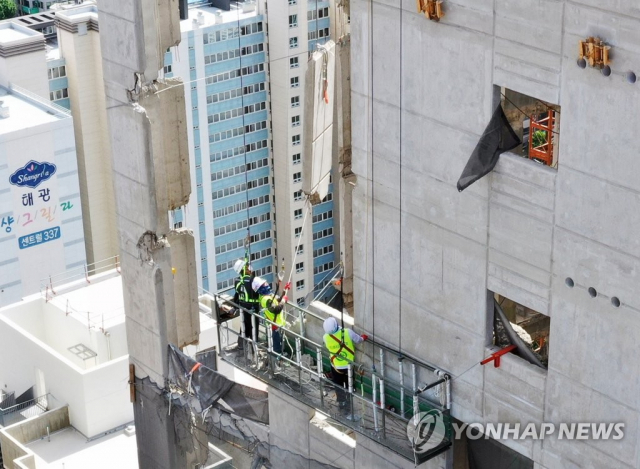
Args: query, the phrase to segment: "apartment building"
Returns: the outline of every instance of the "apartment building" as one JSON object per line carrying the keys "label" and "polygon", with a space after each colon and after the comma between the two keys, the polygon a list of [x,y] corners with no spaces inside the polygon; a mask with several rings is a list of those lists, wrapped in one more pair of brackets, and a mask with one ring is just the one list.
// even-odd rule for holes
{"label": "apartment building", "polygon": [[[2,178],[0,185],[0,241],[1,247],[0,294],[0,306],[12,303],[41,289],[41,281],[50,275],[85,263],[84,237],[82,228],[83,216],[81,208],[73,120],[67,110],[48,102],[48,99],[26,90],[14,83],[8,84],[3,71],[14,67],[22,58],[14,52],[29,50],[31,54],[44,54],[44,41],[41,35],[21,26],[4,22],[0,27],[0,81],[8,86],[0,86],[0,171]],[[46,73],[40,79],[40,90],[46,88]],[[40,65],[44,73],[44,60]]]}
{"label": "apartment building", "polygon": [[275,185],[275,196],[277,211],[278,255],[292,271],[292,293],[289,298],[300,306],[308,306],[320,292],[324,300],[330,299],[336,292],[330,287],[322,291],[328,281],[339,268],[340,254],[333,205],[333,184],[328,196],[319,204],[312,207],[302,189],[303,181],[302,161],[306,156],[303,151],[304,98],[306,65],[311,53],[330,38],[329,1],[288,0],[287,2],[266,2],[269,37],[269,56]]}
{"label": "apartment building", "polygon": [[3,75],[5,87],[12,83],[48,99],[56,105],[72,110],[77,153],[81,200],[84,216],[84,235],[86,243],[86,258],[90,265],[118,255],[117,229],[115,219],[115,204],[108,134],[104,88],[96,85],[102,83],[102,68],[98,21],[98,10],[95,2],[87,1],[80,5],[72,4],[59,6],[58,10],[14,18],[1,24],[11,24],[32,35],[31,42],[41,44],[38,48],[24,48],[6,58],[6,67]]}
{"label": "apartment building", "polygon": [[275,247],[273,181],[271,151],[267,41],[264,17],[256,3],[232,3],[228,11],[204,5],[189,9],[189,19],[181,21],[182,40],[179,46],[170,48],[165,55],[164,77],[178,76],[184,79],[191,166],[192,193],[190,204],[172,214],[174,227],[186,226],[193,229],[200,258],[197,262],[199,285],[207,291],[227,290],[234,287],[237,274],[232,268],[236,260],[245,256],[246,240],[250,237],[250,261],[255,271],[269,282],[273,281]]}

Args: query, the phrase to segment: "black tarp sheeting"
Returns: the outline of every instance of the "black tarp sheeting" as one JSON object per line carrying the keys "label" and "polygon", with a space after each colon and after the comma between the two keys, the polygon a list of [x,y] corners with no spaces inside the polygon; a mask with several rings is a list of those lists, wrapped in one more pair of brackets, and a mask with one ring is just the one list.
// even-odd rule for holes
{"label": "black tarp sheeting", "polygon": [[522,143],[509,123],[500,104],[494,112],[492,117],[482,136],[478,142],[463,171],[458,181],[457,186],[458,190],[462,191],[481,178],[493,170],[498,161],[500,154],[513,149]]}
{"label": "black tarp sheeting", "polygon": [[546,368],[536,353],[524,342],[513,328],[498,302],[494,298],[494,322],[495,344],[502,348],[512,344],[517,346],[517,354],[532,364],[536,365],[546,370]]}
{"label": "black tarp sheeting", "polygon": [[198,362],[183,353],[173,345],[169,345],[170,381],[175,382],[182,390],[189,390],[190,385],[200,405],[201,412],[213,405],[245,418],[265,424],[269,424],[268,399],[267,392],[257,390],[234,382],[214,370],[202,365],[194,373],[190,372]]}
{"label": "black tarp sheeting", "polygon": [[476,440],[468,439],[467,443],[468,449],[469,469],[533,469],[534,464],[533,461],[492,439],[485,439],[484,437]]}

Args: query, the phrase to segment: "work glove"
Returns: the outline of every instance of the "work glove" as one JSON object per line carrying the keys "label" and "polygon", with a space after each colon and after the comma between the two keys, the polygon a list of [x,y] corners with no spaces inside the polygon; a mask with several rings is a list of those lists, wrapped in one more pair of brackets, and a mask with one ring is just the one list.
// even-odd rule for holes
{"label": "work glove", "polygon": [[367,336],[369,335],[363,334],[362,333],[361,338],[365,341],[367,341],[369,337]]}
{"label": "work glove", "polygon": [[282,300],[284,303],[288,302],[288,296],[286,295],[285,294],[282,298]]}

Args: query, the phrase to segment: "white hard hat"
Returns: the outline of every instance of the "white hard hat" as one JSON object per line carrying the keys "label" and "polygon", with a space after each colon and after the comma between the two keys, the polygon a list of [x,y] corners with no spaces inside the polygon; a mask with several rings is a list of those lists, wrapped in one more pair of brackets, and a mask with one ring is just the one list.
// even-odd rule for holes
{"label": "white hard hat", "polygon": [[335,318],[333,317],[329,317],[324,320],[323,324],[323,328],[326,334],[332,334],[338,331],[339,327],[337,322]]}
{"label": "white hard hat", "polygon": [[268,283],[263,278],[256,276],[252,281],[252,288],[254,291],[258,291],[258,290],[262,285]]}
{"label": "white hard hat", "polygon": [[246,263],[247,262],[243,259],[238,259],[234,265],[234,267],[233,268],[236,273],[240,274]]}

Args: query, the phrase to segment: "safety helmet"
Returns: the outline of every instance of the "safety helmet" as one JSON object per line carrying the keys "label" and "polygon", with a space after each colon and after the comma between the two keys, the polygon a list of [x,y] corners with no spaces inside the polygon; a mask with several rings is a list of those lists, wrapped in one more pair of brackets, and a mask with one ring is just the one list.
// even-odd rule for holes
{"label": "safety helmet", "polygon": [[265,281],[262,277],[256,276],[252,281],[252,289],[257,292],[264,284],[267,284],[266,279]]}
{"label": "safety helmet", "polygon": [[329,317],[323,321],[323,328],[326,334],[332,334],[338,331],[338,324],[335,318],[333,317]]}
{"label": "safety helmet", "polygon": [[242,270],[246,264],[246,261],[243,259],[238,259],[235,263],[233,268],[236,273],[240,274]]}

